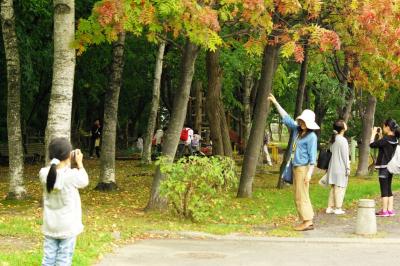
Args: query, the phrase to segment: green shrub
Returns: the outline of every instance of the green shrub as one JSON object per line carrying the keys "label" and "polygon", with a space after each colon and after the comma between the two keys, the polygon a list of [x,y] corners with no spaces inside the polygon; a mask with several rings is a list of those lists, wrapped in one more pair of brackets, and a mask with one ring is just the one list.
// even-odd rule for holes
{"label": "green shrub", "polygon": [[201,221],[208,217],[213,209],[221,205],[229,190],[237,187],[238,181],[235,172],[235,163],[231,158],[225,157],[201,157],[193,156],[188,158],[183,158],[174,163],[170,163],[166,158],[160,158],[158,162],[160,166],[161,172],[165,175],[165,179],[161,182],[160,189],[160,194],[168,199],[170,206],[172,206],[177,215],[197,221]]}

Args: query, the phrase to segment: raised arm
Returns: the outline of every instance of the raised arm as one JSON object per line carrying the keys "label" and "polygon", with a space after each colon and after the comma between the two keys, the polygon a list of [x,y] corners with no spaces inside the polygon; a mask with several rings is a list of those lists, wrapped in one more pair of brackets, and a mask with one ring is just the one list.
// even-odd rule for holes
{"label": "raised arm", "polygon": [[294,130],[299,126],[297,124],[290,116],[281,106],[277,101],[275,97],[271,94],[270,94],[268,98],[275,106],[277,110],[282,118],[282,121],[289,129]]}

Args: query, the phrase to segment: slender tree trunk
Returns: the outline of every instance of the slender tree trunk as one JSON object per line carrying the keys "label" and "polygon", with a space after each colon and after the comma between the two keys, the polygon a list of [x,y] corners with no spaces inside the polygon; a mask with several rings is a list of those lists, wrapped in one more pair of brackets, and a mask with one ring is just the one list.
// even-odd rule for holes
{"label": "slender tree trunk", "polygon": [[[176,93],[171,116],[167,131],[165,135],[165,139],[162,151],[163,155],[167,157],[170,162],[172,162],[175,156],[180,137],[180,133],[183,127],[186,115],[191,85],[195,68],[195,63],[199,50],[199,48],[188,40],[187,39],[185,46],[181,64],[181,74],[179,83],[179,87]],[[164,177],[158,165],[154,176],[150,198],[146,208],[146,210],[158,209],[162,209],[166,207],[166,202],[165,198],[161,197],[159,193],[159,186]]]}
{"label": "slender tree trunk", "polygon": [[271,92],[276,62],[278,60],[279,46],[273,46],[267,45],[264,50],[262,71],[261,72],[261,78],[258,90],[253,122],[247,147],[244,158],[240,182],[238,193],[238,197],[251,197],[253,181],[260,152],[260,148],[263,140],[268,108],[269,108],[269,102],[267,98],[270,92]]}
{"label": "slender tree trunk", "polygon": [[203,109],[202,106],[203,100],[202,85],[201,81],[195,81],[194,85],[195,95],[196,100],[195,103],[195,114],[194,129],[197,130],[201,135],[202,127],[202,113]]}
{"label": "slender tree trunk", "polygon": [[207,70],[208,84],[208,88],[206,98],[207,113],[210,129],[210,133],[213,149],[213,154],[224,156],[224,151],[223,134],[221,126],[222,120],[226,115],[221,113],[219,109],[221,93],[221,81],[222,75],[221,70],[219,64],[219,51],[214,52],[208,51],[206,57]]}
{"label": "slender tree trunk", "polygon": [[7,86],[8,90],[7,101],[7,126],[8,138],[9,160],[9,180],[10,178],[9,190],[7,198],[12,199],[22,199],[26,197],[26,191],[24,185],[24,181],[23,177],[24,173],[23,148],[22,144],[21,117],[20,111],[21,107],[20,98],[21,81],[20,64],[17,35],[15,29],[15,20],[13,4],[13,0],[1,0],[1,16],[2,32],[5,52],[7,72]]}
{"label": "slender tree trunk", "polygon": [[232,149],[231,139],[230,141],[229,127],[227,122],[226,117],[224,106],[222,101],[220,99],[218,106],[221,119],[221,125],[220,123],[221,129],[221,133],[223,146],[224,152],[224,156],[231,157],[232,157],[233,154]]}
{"label": "slender tree trunk", "polygon": [[357,171],[357,176],[364,176],[368,175],[369,158],[370,150],[369,146],[372,132],[372,128],[374,124],[374,118],[376,105],[377,101],[375,97],[371,95],[368,96],[368,101],[362,121],[363,122],[362,127],[362,138],[361,143],[359,147],[359,159]]}
{"label": "slender tree trunk", "polygon": [[[54,10],[54,52],[53,73],[52,88],[50,98],[49,109],[46,129],[45,140],[46,148],[53,138],[58,137],[64,137],[70,140],[71,130],[71,117],[73,94],[75,63],[75,50],[72,46],[75,32],[75,4],[74,0],[53,0]],[[52,159],[48,157],[48,149],[46,149],[46,160]]]}
{"label": "slender tree trunk", "polygon": [[305,94],[306,83],[308,64],[308,50],[307,45],[304,45],[304,59],[301,65],[301,69],[299,79],[297,94],[296,101],[294,117],[295,117],[299,116],[303,109],[304,94]]}
{"label": "slender tree trunk", "polygon": [[161,76],[162,74],[163,59],[165,47],[165,41],[161,41],[159,45],[156,61],[153,84],[153,93],[152,97],[151,108],[145,135],[143,148],[142,161],[143,163],[148,164],[151,162],[151,155],[152,139],[155,128],[158,110],[159,109],[160,91]]}
{"label": "slender tree trunk", "polygon": [[[304,96],[306,88],[306,83],[308,63],[308,50],[306,45],[305,44],[304,51],[304,59],[301,65],[301,70],[300,72],[298,85],[296,101],[294,117],[295,118],[301,114],[303,107],[303,103],[305,98]],[[293,138],[292,134],[290,134],[290,135],[287,148],[285,151],[284,155],[283,160],[280,167],[280,173],[278,177],[278,181],[277,185],[278,189],[283,187],[283,182],[281,176],[284,170],[286,165],[290,158],[290,153],[291,149],[290,148],[293,144],[294,139]]]}
{"label": "slender tree trunk", "polygon": [[113,43],[111,73],[108,90],[106,92],[105,97],[104,112],[102,136],[101,159],[100,179],[98,184],[95,189],[105,191],[113,190],[117,189],[115,177],[115,158],[117,130],[118,114],[118,107],[120,90],[122,83],[122,77],[124,65],[124,57],[125,33],[123,32],[118,35],[118,40]]}
{"label": "slender tree trunk", "polygon": [[[321,94],[320,92],[315,90],[314,93],[315,98],[314,105],[314,112],[316,115],[315,121],[318,125],[322,125],[323,121],[328,110],[328,108],[327,103],[322,101],[321,98]],[[318,150],[320,147],[320,136],[321,132],[320,130],[316,131],[316,132],[318,139]]]}
{"label": "slender tree trunk", "polygon": [[243,148],[245,151],[247,144],[250,133],[251,125],[251,95],[252,89],[254,86],[254,82],[252,73],[249,73],[244,76],[243,81],[243,119],[244,123],[243,128],[243,137],[244,143]]}
{"label": "slender tree trunk", "polygon": [[347,96],[346,103],[346,104],[340,116],[347,124],[351,115],[352,107],[355,97],[354,85],[353,83],[349,83],[349,93],[351,93]]}

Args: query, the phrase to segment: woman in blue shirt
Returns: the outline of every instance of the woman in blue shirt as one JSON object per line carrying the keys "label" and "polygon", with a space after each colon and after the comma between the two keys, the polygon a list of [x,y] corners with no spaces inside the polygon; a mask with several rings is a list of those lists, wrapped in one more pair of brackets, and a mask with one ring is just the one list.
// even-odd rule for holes
{"label": "woman in blue shirt", "polygon": [[268,98],[276,107],[283,120],[283,122],[289,129],[294,138],[294,143],[292,148],[293,182],[296,207],[301,223],[295,227],[296,231],[314,230],[313,220],[314,214],[309,194],[309,185],[316,161],[317,157],[317,136],[314,131],[321,128],[315,123],[315,113],[312,111],[307,109],[303,111],[301,115],[294,121],[280,105],[271,93]]}

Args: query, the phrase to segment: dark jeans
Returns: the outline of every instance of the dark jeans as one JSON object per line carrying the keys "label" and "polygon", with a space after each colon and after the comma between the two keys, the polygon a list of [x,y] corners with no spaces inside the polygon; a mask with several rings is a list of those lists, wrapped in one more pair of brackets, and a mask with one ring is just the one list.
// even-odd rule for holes
{"label": "dark jeans", "polygon": [[185,152],[186,148],[188,149],[189,153],[190,157],[191,156],[193,155],[193,151],[191,145],[188,145],[181,143],[178,146],[178,158],[179,158],[186,154]]}
{"label": "dark jeans", "polygon": [[96,155],[99,159],[100,157],[100,148],[99,146],[95,147],[95,143],[96,139],[91,138],[90,145],[90,149],[89,156],[92,157],[93,155],[94,148],[96,151]]}
{"label": "dark jeans", "polygon": [[381,197],[389,197],[393,196],[392,191],[391,184],[392,186],[392,180],[393,174],[389,173],[389,171],[385,168],[381,169],[379,169],[379,180],[381,193]]}

